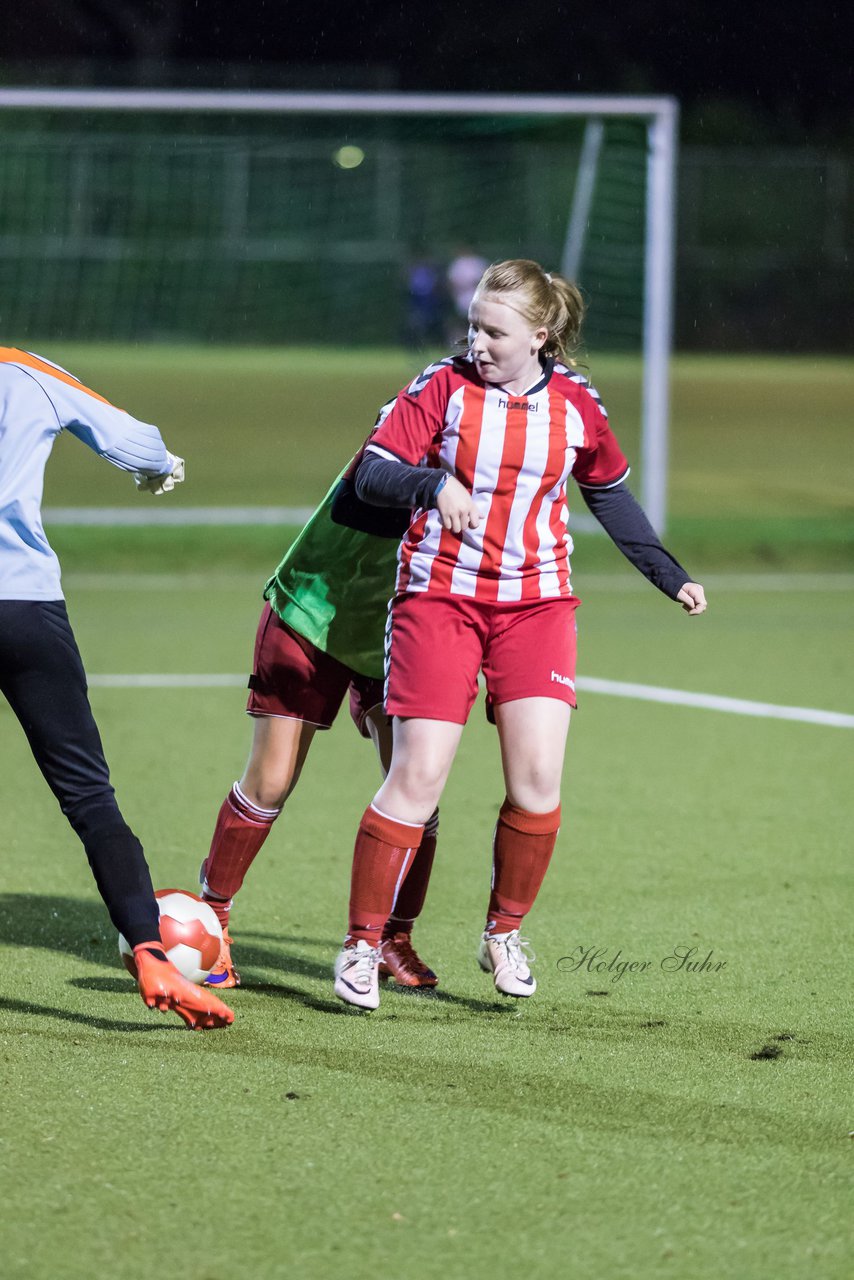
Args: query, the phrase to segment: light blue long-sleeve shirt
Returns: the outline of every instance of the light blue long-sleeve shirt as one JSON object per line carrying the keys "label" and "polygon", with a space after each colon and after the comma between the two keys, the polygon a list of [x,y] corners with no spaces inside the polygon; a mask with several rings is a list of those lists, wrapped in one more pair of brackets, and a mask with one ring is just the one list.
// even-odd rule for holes
{"label": "light blue long-sleeve shirt", "polygon": [[157,427],[137,420],[100,397],[67,372],[43,358],[11,348],[0,348],[0,599],[44,601],[63,599],[59,563],[42,527],[41,510],[45,467],[55,440],[66,429],[96,453],[122,470],[154,476],[170,472],[172,462]]}

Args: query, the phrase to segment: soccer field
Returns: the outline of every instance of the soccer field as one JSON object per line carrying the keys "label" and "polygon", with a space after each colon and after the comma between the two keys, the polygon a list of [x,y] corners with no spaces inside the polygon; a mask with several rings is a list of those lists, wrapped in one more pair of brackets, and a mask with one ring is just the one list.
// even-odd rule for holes
{"label": "soccer field", "polygon": [[[316,742],[299,787],[250,874],[232,917],[244,987],[228,995],[238,1017],[229,1031],[196,1037],[139,1003],[77,843],[47,792],[6,703],[0,703],[4,803],[0,989],[3,1280],[89,1280],[90,1276],[355,1280],[387,1272],[423,1280],[490,1276],[498,1267],[536,1279],[840,1277],[849,1275],[851,1002],[850,815],[852,728],[584,692],[573,720],[565,775],[564,822],[552,868],[526,929],[537,953],[538,994],[529,1003],[502,1002],[473,959],[488,892],[491,829],[502,794],[496,739],[476,706],[442,803],[439,854],[417,942],[442,983],[433,997],[387,990],[375,1015],[357,1015],[331,996],[331,965],[345,926],[349,863],[356,823],[379,778],[373,756],[345,716]],[[708,587],[709,614],[692,620],[627,569],[605,539],[580,538],[577,573],[581,678],[854,716],[850,674],[854,587],[850,566],[850,455],[842,406],[854,379],[840,362],[787,364],[687,360],[676,364],[672,548]],[[290,534],[282,530],[55,530],[69,604],[121,805],[146,846],[156,885],[193,888],[223,793],[242,770],[250,733],[240,685],[203,680],[247,672],[263,580]],[[81,352],[47,352],[163,430],[169,444],[189,457],[185,504],[313,502],[365,428],[324,407],[325,391],[285,359],[288,407],[273,352],[240,361],[230,355],[105,351],[85,367]],[[63,440],[51,465],[48,501],[58,505],[139,502],[126,480]],[[200,686],[139,688],[103,676],[201,677]],[[614,362],[605,402],[631,404],[631,370]],[[231,474],[216,460],[228,420],[242,424]],[[358,391],[369,418],[387,390],[375,368]],[[828,404],[805,426],[806,388],[822,385]],[[181,369],[192,391],[179,430]],[[327,420],[329,451],[308,446]],[[254,401],[252,370],[263,370],[265,391]],[[268,436],[282,418],[281,455]],[[412,360],[398,353],[400,382]]]}

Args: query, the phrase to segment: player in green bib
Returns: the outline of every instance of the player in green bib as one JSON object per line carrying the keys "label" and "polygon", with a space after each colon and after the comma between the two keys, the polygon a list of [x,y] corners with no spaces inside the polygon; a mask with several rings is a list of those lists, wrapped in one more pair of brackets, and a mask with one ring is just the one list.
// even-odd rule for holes
{"label": "player in green bib", "polygon": [[[360,733],[374,741],[384,773],[391,758],[392,726],[383,709],[383,653],[388,601],[393,591],[398,541],[409,513],[373,512],[367,522],[379,532],[364,532],[333,520],[333,509],[347,510],[347,471],[340,474],[264,587],[265,604],[258,624],[247,711],[254,719],[253,743],[244,775],[231,788],[220,809],[209,853],[201,868],[202,896],[214,908],[222,925],[224,939],[219,961],[207,980],[209,985],[230,988],[241,982],[231,957],[230,908],[247,872],[297,782],[316,730],[330,728],[347,693],[352,717]],[[435,852],[438,823],[438,809],[428,825],[388,918],[382,942],[382,971],[401,986],[434,988],[438,978],[412,948],[411,931],[423,905]]]}
{"label": "player in green bib", "polygon": [[332,507],[346,473],[341,473],[291,546],[265,586],[264,595],[279,618],[311,644],[354,671],[381,681],[384,677],[383,648],[388,602],[393,589],[397,554],[397,542],[333,522]]}

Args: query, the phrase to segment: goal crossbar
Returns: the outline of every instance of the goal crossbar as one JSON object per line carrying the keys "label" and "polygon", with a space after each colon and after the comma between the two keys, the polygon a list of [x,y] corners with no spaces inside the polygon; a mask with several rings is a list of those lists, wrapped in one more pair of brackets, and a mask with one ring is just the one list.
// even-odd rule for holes
{"label": "goal crossbar", "polygon": [[678,104],[672,97],[637,97],[616,95],[462,94],[435,93],[206,90],[0,88],[0,107],[85,110],[214,111],[249,113],[287,112],[300,113],[336,113],[453,114],[589,115],[634,118],[660,118],[678,115]]}
{"label": "goal crossbar", "polygon": [[668,462],[669,365],[672,342],[676,151],[678,103],[668,96],[407,93],[196,90],[2,88],[0,92],[0,109],[36,109],[59,111],[223,112],[233,114],[318,114],[457,116],[484,114],[497,115],[645,119],[648,141],[644,250],[643,360],[644,364],[641,423],[642,502],[655,528],[662,533],[666,522],[666,482]]}

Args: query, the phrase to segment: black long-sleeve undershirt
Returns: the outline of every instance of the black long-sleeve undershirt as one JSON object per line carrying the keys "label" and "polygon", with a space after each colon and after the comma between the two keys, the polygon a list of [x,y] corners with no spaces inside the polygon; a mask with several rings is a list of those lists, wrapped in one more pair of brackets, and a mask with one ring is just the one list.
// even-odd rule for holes
{"label": "black long-sleeve undershirt", "polygon": [[368,449],[358,467],[355,476],[355,487],[357,498],[372,505],[398,507],[413,509],[428,509],[436,505],[436,491],[448,475],[444,470],[408,464],[396,458],[390,459]]}
{"label": "black long-sleeve undershirt", "polygon": [[[680,589],[692,579],[675,558],[665,549],[641,507],[625,484],[620,483],[609,488],[599,489],[579,486],[587,506],[626,558],[654,585],[672,599],[676,599]],[[447,474],[441,469],[410,465],[401,460],[384,457],[368,449],[355,474],[355,494],[363,502],[372,506],[425,509],[436,506],[436,492]]]}
{"label": "black long-sleeve undershirt", "polygon": [[664,547],[640,505],[624,482],[609,488],[599,489],[578,486],[588,507],[622,553],[651,583],[672,599],[676,599],[680,588],[693,579]]}

